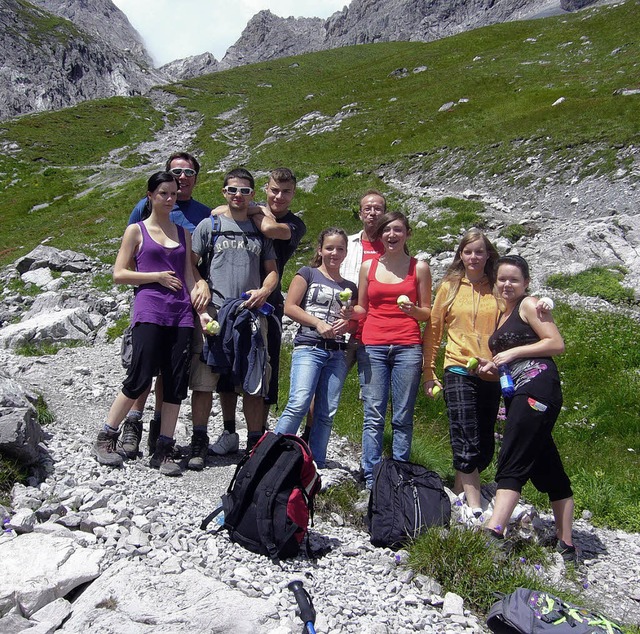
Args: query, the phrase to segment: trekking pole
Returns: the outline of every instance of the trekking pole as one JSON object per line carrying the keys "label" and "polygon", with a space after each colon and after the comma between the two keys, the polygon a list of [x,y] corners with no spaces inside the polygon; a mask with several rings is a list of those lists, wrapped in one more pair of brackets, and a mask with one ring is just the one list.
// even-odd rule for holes
{"label": "trekking pole", "polygon": [[304,624],[303,634],[317,634],[314,626],[316,615],[312,600],[308,592],[304,589],[302,580],[294,580],[287,585],[288,589],[292,591],[296,600],[298,607],[297,612]]}

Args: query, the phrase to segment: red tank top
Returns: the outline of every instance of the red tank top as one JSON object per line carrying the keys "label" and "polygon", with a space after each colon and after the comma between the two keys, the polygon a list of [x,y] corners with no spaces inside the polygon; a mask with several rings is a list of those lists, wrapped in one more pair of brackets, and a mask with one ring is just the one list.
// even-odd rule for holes
{"label": "red tank top", "polygon": [[413,318],[402,312],[397,305],[397,297],[406,294],[413,303],[417,303],[418,297],[418,285],[416,273],[417,259],[411,258],[407,275],[401,282],[393,284],[387,284],[377,281],[375,276],[380,258],[373,258],[368,275],[368,310],[362,334],[362,342],[366,345],[413,345],[421,343],[421,335],[419,323]]}

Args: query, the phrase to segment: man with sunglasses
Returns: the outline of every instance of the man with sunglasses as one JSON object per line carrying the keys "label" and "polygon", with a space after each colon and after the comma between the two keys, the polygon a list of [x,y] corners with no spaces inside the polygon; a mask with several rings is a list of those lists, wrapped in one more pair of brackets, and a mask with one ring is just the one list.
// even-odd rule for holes
{"label": "man with sunglasses", "polygon": [[[178,191],[176,203],[170,214],[171,221],[192,233],[200,222],[209,216],[211,208],[193,199],[192,195],[201,165],[191,153],[180,151],[170,155],[165,164],[165,170],[176,177],[178,184]],[[139,397],[133,405],[123,425],[122,440],[123,449],[128,458],[135,458],[138,454],[142,431],[142,416],[149,391]],[[155,411],[149,428],[148,447],[149,455],[153,453],[160,430],[160,408],[162,401],[162,378],[158,376],[155,386]],[[196,309],[202,308],[208,304],[210,297],[208,285],[195,270],[194,273],[198,295]],[[147,198],[146,196],[135,205],[127,224],[133,224],[141,221]],[[201,338],[200,333],[195,334]]]}
{"label": "man with sunglasses", "polygon": [[[278,270],[272,241],[260,233],[256,225],[249,215],[250,204],[254,197],[254,178],[245,168],[237,168],[226,174],[222,191],[227,203],[222,212],[216,215],[219,229],[214,233],[214,223],[210,217],[201,222],[194,231],[192,245],[194,264],[206,256],[212,243],[214,247],[209,261],[207,279],[211,292],[210,316],[215,319],[225,300],[239,298],[246,292],[245,307],[258,309],[263,306],[278,284]],[[191,457],[188,464],[189,468],[199,470],[204,467],[209,445],[207,426],[212,404],[212,394],[216,387],[219,377],[200,358],[201,347],[193,350],[191,373],[193,435],[191,443]],[[261,396],[243,393],[243,408],[248,431],[247,450],[251,449],[262,433],[265,399]],[[261,222],[265,227],[274,221],[265,217]],[[221,398],[232,398],[235,404],[235,394],[222,394]]]}
{"label": "man with sunglasses", "polygon": [[[280,328],[268,328],[268,351],[271,368],[271,377],[263,415],[263,429],[266,429],[270,406],[278,403],[280,354],[282,335],[282,320],[284,313],[284,301],[280,283],[285,265],[296,250],[307,229],[303,220],[291,212],[289,208],[295,194],[297,181],[292,169],[281,167],[271,171],[265,188],[266,198],[266,205],[251,204],[248,211],[250,217],[261,221],[256,223],[262,233],[273,240],[279,277],[277,287],[267,300],[274,308],[274,315],[278,321]],[[217,386],[223,417],[224,429],[217,441],[210,448],[216,455],[224,455],[237,452],[239,444],[235,418],[237,397],[232,388],[222,376]],[[262,221],[265,217],[273,219],[277,225]],[[224,207],[214,209],[213,214],[223,211]]]}

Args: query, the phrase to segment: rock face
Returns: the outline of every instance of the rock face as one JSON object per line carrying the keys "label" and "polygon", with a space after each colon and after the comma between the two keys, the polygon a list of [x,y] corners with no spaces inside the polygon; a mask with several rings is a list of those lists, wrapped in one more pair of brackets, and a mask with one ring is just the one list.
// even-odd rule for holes
{"label": "rock face", "polygon": [[166,82],[165,77],[153,68],[137,34],[120,11],[108,0],[90,3],[85,0],[58,2],[51,0],[41,0],[42,7],[16,0],[4,0],[0,6],[0,48],[3,58],[0,74],[0,92],[3,96],[0,106],[0,120],[21,114],[71,106],[86,100],[114,96],[130,96],[144,93],[153,85]]}
{"label": "rock face", "polygon": [[325,20],[314,18],[280,18],[268,11],[261,11],[252,18],[239,39],[228,51],[220,63],[220,69],[281,57],[358,44],[394,41],[430,41],[491,24],[532,17],[549,10],[573,10],[596,2],[598,0],[563,0],[562,7],[559,2],[539,0],[353,0],[350,5]]}
{"label": "rock face", "polygon": [[161,67],[159,71],[172,79],[187,79],[214,72],[220,69],[218,62],[211,53],[205,52],[203,54],[173,61]]}

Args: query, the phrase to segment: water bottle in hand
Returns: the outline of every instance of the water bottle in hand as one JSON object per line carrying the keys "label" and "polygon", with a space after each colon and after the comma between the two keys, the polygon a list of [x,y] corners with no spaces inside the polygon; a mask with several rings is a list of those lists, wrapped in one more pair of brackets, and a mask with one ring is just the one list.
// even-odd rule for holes
{"label": "water bottle in hand", "polygon": [[515,388],[513,380],[508,364],[505,363],[498,366],[499,377],[502,394],[504,398],[511,398],[515,392]]}

